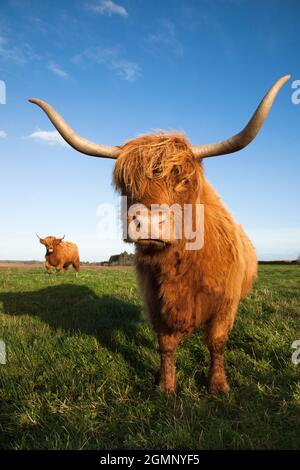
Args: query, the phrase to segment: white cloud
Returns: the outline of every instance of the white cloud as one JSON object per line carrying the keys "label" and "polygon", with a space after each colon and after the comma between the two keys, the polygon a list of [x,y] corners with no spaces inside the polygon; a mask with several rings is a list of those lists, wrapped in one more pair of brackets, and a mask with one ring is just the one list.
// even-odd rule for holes
{"label": "white cloud", "polygon": [[101,0],[96,3],[92,4],[88,4],[87,7],[90,10],[98,14],[111,16],[115,14],[124,17],[128,17],[128,13],[126,9],[122,6],[116,3],[111,0]]}
{"label": "white cloud", "polygon": [[0,130],[0,139],[5,139],[7,137],[7,133],[3,130]]}
{"label": "white cloud", "polygon": [[63,70],[60,66],[53,62],[50,62],[47,67],[50,70],[56,75],[62,78],[68,78],[68,73]]}
{"label": "white cloud", "polygon": [[16,47],[11,45],[6,37],[1,36],[0,39],[0,58],[4,60],[9,60],[19,64],[22,64],[26,62],[26,59],[24,54],[23,51]]}
{"label": "white cloud", "polygon": [[68,145],[61,136],[58,132],[57,130],[49,131],[45,131],[38,129],[39,130],[35,131],[26,138],[35,139],[33,140],[38,141],[43,142],[49,145],[55,145],[68,146]]}
{"label": "white cloud", "polygon": [[156,32],[148,36],[148,42],[154,44],[163,45],[173,49],[176,55],[183,55],[184,49],[177,37],[175,25],[173,22],[167,19],[162,19],[158,21],[159,25],[159,30]]}
{"label": "white cloud", "polygon": [[36,54],[28,43],[24,43],[20,46],[16,46],[12,44],[10,40],[6,37],[0,35],[0,57],[2,60],[9,61],[13,62],[19,65],[22,65],[26,63],[31,60],[40,60],[40,56]]}
{"label": "white cloud", "polygon": [[80,54],[79,54],[72,59],[75,64],[79,65],[87,60],[92,62],[106,66],[108,69],[113,70],[123,79],[129,81],[134,81],[141,75],[140,68],[137,64],[128,60],[121,55],[119,48],[112,48],[92,47],[88,48]]}

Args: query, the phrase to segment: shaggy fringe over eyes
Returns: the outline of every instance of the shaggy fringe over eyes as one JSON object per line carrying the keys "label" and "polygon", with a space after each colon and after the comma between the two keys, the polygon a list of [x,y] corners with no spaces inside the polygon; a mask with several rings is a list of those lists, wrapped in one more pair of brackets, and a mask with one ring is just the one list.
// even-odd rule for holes
{"label": "shaggy fringe over eyes", "polygon": [[121,153],[116,162],[113,178],[115,187],[138,198],[142,196],[148,181],[153,180],[158,182],[163,180],[168,184],[177,177],[179,181],[190,180],[200,166],[193,156],[190,144],[187,139],[183,134],[175,132],[167,133],[161,132],[159,133],[141,136],[126,143],[120,147]]}

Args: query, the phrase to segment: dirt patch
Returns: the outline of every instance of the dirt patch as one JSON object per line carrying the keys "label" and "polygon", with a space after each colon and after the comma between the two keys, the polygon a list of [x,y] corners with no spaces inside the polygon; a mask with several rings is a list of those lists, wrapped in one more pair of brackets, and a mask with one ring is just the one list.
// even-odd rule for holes
{"label": "dirt patch", "polygon": [[0,262],[0,269],[14,268],[19,269],[26,269],[41,268],[43,267],[43,263],[32,263],[12,262]]}
{"label": "dirt patch", "polygon": [[[33,263],[11,262],[0,262],[0,270],[3,269],[31,269],[44,268],[44,264],[42,262],[40,263]],[[80,266],[80,270],[111,270],[115,269],[122,270],[133,270],[132,266],[97,266],[83,265],[85,266]],[[69,270],[72,271],[72,269],[70,266]]]}

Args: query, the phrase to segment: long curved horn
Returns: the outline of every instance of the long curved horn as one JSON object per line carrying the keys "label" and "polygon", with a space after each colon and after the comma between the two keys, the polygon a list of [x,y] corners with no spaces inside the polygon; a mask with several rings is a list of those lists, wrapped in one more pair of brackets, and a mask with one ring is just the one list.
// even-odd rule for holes
{"label": "long curved horn", "polygon": [[40,241],[44,240],[36,233],[36,235],[39,240]]}
{"label": "long curved horn", "polygon": [[91,156],[109,158],[117,158],[120,151],[118,147],[112,146],[108,146],[100,144],[95,143],[84,138],[80,136],[71,128],[57,111],[50,105],[44,101],[36,98],[33,98],[28,101],[39,106],[47,115],[53,124],[64,139],[76,150],[80,152]]}
{"label": "long curved horn", "polygon": [[269,113],[273,103],[278,93],[284,84],[289,80],[291,76],[287,75],[278,80],[270,89],[260,103],[252,117],[246,126],[241,132],[226,140],[217,143],[204,145],[192,146],[193,152],[196,158],[203,158],[222,155],[236,152],[247,146],[257,135]]}

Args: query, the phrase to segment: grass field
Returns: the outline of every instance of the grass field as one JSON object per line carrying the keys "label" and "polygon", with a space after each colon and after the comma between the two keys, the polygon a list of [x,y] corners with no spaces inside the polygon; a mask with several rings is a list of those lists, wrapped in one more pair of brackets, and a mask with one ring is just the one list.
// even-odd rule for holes
{"label": "grass field", "polygon": [[263,449],[284,448],[293,449],[300,448],[300,367],[291,362],[292,342],[300,337],[300,266],[265,266],[260,267],[260,275],[253,292],[240,306],[238,318],[227,348],[226,357],[228,376],[232,389],[228,397],[211,397],[207,391],[207,380],[209,357],[200,332],[184,342],[179,348],[177,361],[178,379],[178,391],[176,396],[166,396],[155,389],[154,378],[159,365],[156,340],[145,318],[136,286],[134,272],[130,270],[83,270],[77,278],[72,272],[49,277],[40,269],[8,269],[0,271],[0,338],[7,343],[7,365],[0,365],[0,449],[198,449],[249,448]]}

